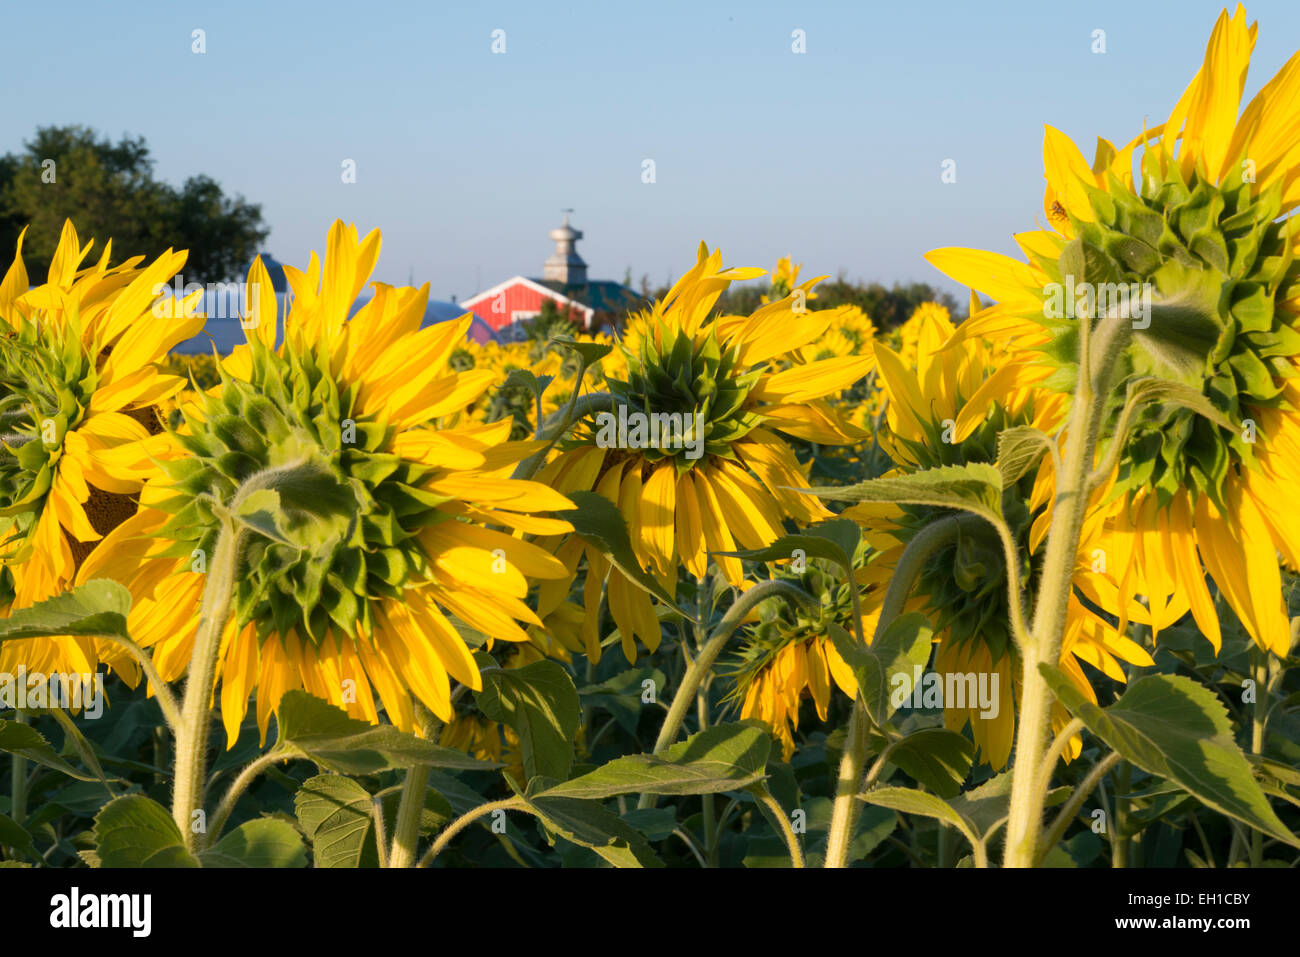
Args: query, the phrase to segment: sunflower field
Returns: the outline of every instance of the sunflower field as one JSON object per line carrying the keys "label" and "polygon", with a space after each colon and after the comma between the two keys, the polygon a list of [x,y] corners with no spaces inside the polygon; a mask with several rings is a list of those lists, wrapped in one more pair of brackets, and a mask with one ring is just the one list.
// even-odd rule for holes
{"label": "sunflower field", "polygon": [[[182,359],[171,348],[204,330],[199,298],[156,299],[187,261],[184,250],[117,263],[68,221],[45,276],[28,276],[19,248],[0,288],[0,867],[684,867],[1295,867],[1300,865],[1300,269],[1300,52],[1244,106],[1242,92],[1257,32],[1240,7],[1215,23],[1202,65],[1164,122],[1098,141],[1094,158],[1047,126],[1043,225],[1015,235],[1023,256],[941,247],[928,262],[971,292],[968,317],[931,302],[891,329],[852,306],[823,307],[799,264],[732,268],[706,243],[670,290],[605,334],[551,322],[524,342],[470,340],[470,316],[422,327],[430,289],[371,283],[382,239],[339,221],[301,269],[286,265],[287,307],[260,258],[249,271],[241,316],[247,339],[229,354]],[[748,282],[765,290],[751,314],[728,314],[727,290]]]}

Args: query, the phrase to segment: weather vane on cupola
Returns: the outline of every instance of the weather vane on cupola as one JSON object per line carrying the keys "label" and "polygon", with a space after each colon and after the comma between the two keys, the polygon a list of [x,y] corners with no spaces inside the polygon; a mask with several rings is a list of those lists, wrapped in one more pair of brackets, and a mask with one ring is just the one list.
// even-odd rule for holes
{"label": "weather vane on cupola", "polygon": [[582,238],[583,234],[569,225],[569,215],[574,209],[569,208],[561,210],[565,214],[563,224],[549,233],[550,238],[556,243],[556,251],[544,264],[543,279],[562,282],[567,285],[581,285],[587,282],[587,265],[577,253],[575,247],[576,241]]}

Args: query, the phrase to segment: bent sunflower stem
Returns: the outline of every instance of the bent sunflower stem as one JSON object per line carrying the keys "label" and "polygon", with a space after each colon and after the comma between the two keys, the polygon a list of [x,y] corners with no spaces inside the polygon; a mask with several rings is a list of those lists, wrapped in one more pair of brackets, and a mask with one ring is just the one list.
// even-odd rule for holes
{"label": "bent sunflower stem", "polygon": [[1121,313],[1110,313],[1097,324],[1095,341],[1090,338],[1090,319],[1080,323],[1080,372],[1070,412],[1062,470],[1057,475],[1057,486],[1027,653],[1022,656],[1022,685],[1004,862],[1007,867],[1034,867],[1039,859],[1038,844],[1042,836],[1044,802],[1050,774],[1043,776],[1042,768],[1049,744],[1051,712],[1054,696],[1038,665],[1058,666],[1064,636],[1080,538],[1089,497],[1088,484],[1093,467],[1099,432],[1117,362],[1131,335],[1131,321]]}
{"label": "bent sunflower stem", "polygon": [[[857,796],[860,792],[867,755],[870,720],[860,690],[850,718],[838,776],[825,864],[827,868],[847,867],[850,843],[859,812]],[[877,639],[899,617],[927,561],[937,552],[954,541],[962,528],[977,517],[972,515],[942,517],[925,526],[913,537],[898,562],[882,603],[875,633]]]}
{"label": "bent sunflower stem", "polygon": [[220,838],[223,828],[239,799],[251,784],[269,767],[277,763],[290,760],[297,756],[289,748],[281,748],[278,742],[270,750],[245,766],[231,784],[211,818],[209,824],[210,840],[214,842]]}
{"label": "bent sunflower stem", "polygon": [[216,668],[223,631],[229,615],[242,543],[245,532],[228,518],[223,518],[201,605],[199,621],[190,662],[177,734],[173,815],[188,851],[195,853],[203,846],[201,832],[206,830],[206,823],[197,832],[193,827],[195,811],[201,811],[203,802],[207,751]]}
{"label": "bent sunflower stem", "polygon": [[423,868],[428,867],[445,848],[452,839],[474,821],[498,810],[527,810],[526,804],[518,796],[481,805],[467,812],[447,826],[438,836],[424,856],[420,859],[418,867]]}
{"label": "bent sunflower stem", "polygon": [[778,825],[785,841],[790,855],[792,868],[800,869],[805,867],[804,856],[793,828],[782,807],[764,783],[761,782],[750,789],[756,798],[767,808]]}
{"label": "bent sunflower stem", "polygon": [[180,708],[171,687],[161,679],[150,655],[131,639],[118,635],[98,635],[102,640],[119,645],[129,652],[140,666],[158,701],[161,710],[170,730],[175,735],[181,722]]}
{"label": "bent sunflower stem", "polygon": [[[817,601],[795,585],[779,580],[769,580],[758,584],[742,594],[728,610],[683,676],[682,683],[674,697],[653,749],[653,753],[659,753],[672,744],[680,731],[688,708],[696,699],[697,692],[726,643],[749,612],[763,601],[778,596],[792,602],[799,602],[809,608],[817,608]],[[638,810],[655,807],[656,795],[642,794],[638,803]]]}
{"label": "bent sunflower stem", "polygon": [[1082,804],[1105,776],[1121,759],[1120,753],[1112,752],[1094,766],[1089,774],[1070,796],[1039,843],[1035,866],[1040,866],[1043,860],[1053,847],[1060,841],[1069,825],[1076,817]]}

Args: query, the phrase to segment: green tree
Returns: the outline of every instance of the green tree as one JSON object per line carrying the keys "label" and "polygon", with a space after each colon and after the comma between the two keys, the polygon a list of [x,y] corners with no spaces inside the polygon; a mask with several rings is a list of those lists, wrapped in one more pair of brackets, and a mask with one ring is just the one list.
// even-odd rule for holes
{"label": "green tree", "polygon": [[20,153],[0,156],[0,261],[7,262],[24,227],[28,227],[22,254],[30,275],[42,278],[57,244],[64,220],[71,218],[83,242],[94,236],[96,255],[109,237],[113,241],[111,261],[115,264],[135,255],[155,256],[172,247],[191,251],[183,274],[186,281],[213,282],[237,278],[268,235],[259,205],[247,203],[242,196],[227,197],[216,182],[206,175],[190,176],[179,189],[154,178],[149,148],[143,138],[124,136],[117,144],[82,126],[41,127]]}

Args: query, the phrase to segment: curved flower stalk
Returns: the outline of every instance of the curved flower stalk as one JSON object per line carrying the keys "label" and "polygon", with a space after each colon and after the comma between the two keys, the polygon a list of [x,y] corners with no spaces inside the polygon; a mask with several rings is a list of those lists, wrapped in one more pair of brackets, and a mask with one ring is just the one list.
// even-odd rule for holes
{"label": "curved flower stalk", "polygon": [[[813,497],[793,490],[807,485],[804,471],[779,434],[830,444],[843,444],[863,435],[835,414],[823,399],[859,381],[873,367],[872,355],[846,355],[775,369],[793,351],[815,341],[826,330],[831,317],[819,312],[795,313],[793,295],[768,304],[749,316],[713,317],[712,308],[730,282],[762,275],[762,269],[721,269],[721,254],[700,244],[696,265],[650,310],[630,319],[621,347],[628,369],[626,380],[609,379],[613,413],[582,419],[536,478],[563,493],[594,490],[616,505],[625,518],[636,555],[669,593],[675,592],[679,566],[702,579],[712,554],[728,581],[737,586],[744,579],[740,560],[719,553],[763,547],[783,534],[783,516],[807,525],[831,514]],[[598,609],[606,580],[609,610],[620,632],[623,653],[630,662],[636,659],[636,637],[652,652],[659,646],[660,630],[649,595],[627,579],[596,550],[576,538],[556,539],[546,542],[575,578],[584,551],[587,559],[584,635],[588,658],[599,660]],[[652,416],[673,416],[689,432],[652,444]],[[540,610],[546,615],[567,596],[568,581],[543,587]]]}
{"label": "curved flower stalk", "polygon": [[[1119,149],[1102,139],[1091,167],[1064,135],[1048,127],[1044,149],[1049,229],[1017,236],[1029,262],[972,250],[937,250],[928,258],[949,275],[995,297],[998,303],[971,318],[963,334],[1010,336],[1018,349],[1048,371],[1057,387],[1078,381],[1043,576],[1051,600],[1040,599],[1033,635],[1043,661],[1054,660],[1065,633],[1064,617],[1078,590],[1127,625],[1134,598],[1144,598],[1153,634],[1189,612],[1217,650],[1221,633],[1206,580],[1207,573],[1261,649],[1283,656],[1291,645],[1277,558],[1294,569],[1298,558],[1292,518],[1270,506],[1300,482],[1299,421],[1292,384],[1300,357],[1300,274],[1291,215],[1300,201],[1300,158],[1294,133],[1300,115],[1300,53],[1238,114],[1255,31],[1239,5],[1231,17],[1224,11],[1213,29],[1203,65],[1165,122]],[[1036,861],[1042,802],[1038,766],[1046,744],[1048,688],[1035,668],[1026,667],[1025,680],[1034,718],[1020,733],[1006,861],[1024,866]],[[1120,575],[1114,589],[1075,579],[1084,500],[1111,484],[1098,548]],[[1139,175],[1132,174],[1133,155],[1141,148]]]}
{"label": "curved flower stalk", "polygon": [[[0,411],[4,446],[0,455],[0,608],[22,609],[66,591],[105,537],[136,513],[138,495],[145,482],[162,474],[158,462],[170,454],[161,413],[162,405],[184,387],[184,379],[163,373],[159,363],[174,344],[201,331],[204,319],[194,313],[199,293],[179,302],[159,299],[156,292],[182,268],[188,254],[169,250],[148,266],[140,256],[111,267],[111,240],[98,260],[85,264],[94,240],[82,244],[71,221],[66,221],[45,282],[32,288],[22,258],[22,235],[13,262],[0,285]],[[56,637],[11,641],[0,645],[0,672],[13,673],[20,665],[30,672],[93,673],[102,661],[133,685],[140,679],[137,662],[119,645],[87,637]]]}
{"label": "curved flower stalk", "polygon": [[249,287],[263,291],[249,341],[221,363],[222,386],[185,411],[185,424],[176,439],[191,455],[168,466],[169,478],[146,487],[140,513],[115,532],[80,577],[119,577],[137,595],[129,625],[140,644],[152,648],[164,679],[178,678],[190,657],[204,584],[196,559],[214,554],[220,528],[216,505],[227,508],[259,475],[306,463],[320,470],[308,496],[279,504],[290,511],[284,528],[250,536],[220,650],[221,706],[229,744],[233,745],[254,687],[261,732],[285,691],[302,688],[374,723],[382,706],[397,727],[415,731],[413,699],[449,721],[450,678],[478,689],[478,669],[451,618],[503,640],[527,641],[524,625],[542,623],[524,602],[531,579],[561,577],[565,570],[550,554],[497,527],[537,533],[567,529],[568,523],[532,514],[571,507],[570,501],[540,483],[512,480],[508,471],[533,445],[505,442],[510,422],[439,429],[437,422],[462,410],[490,385],[490,376],[448,369],[444,358],[466,333],[464,320],[419,329],[428,291],[375,285],[375,297],[349,321],[347,312],[374,265],[380,244],[377,232],[359,242],[354,228],[338,223],[330,231],[327,258],[304,273],[285,267],[296,296],[280,336],[269,278],[259,260],[250,270]]}

